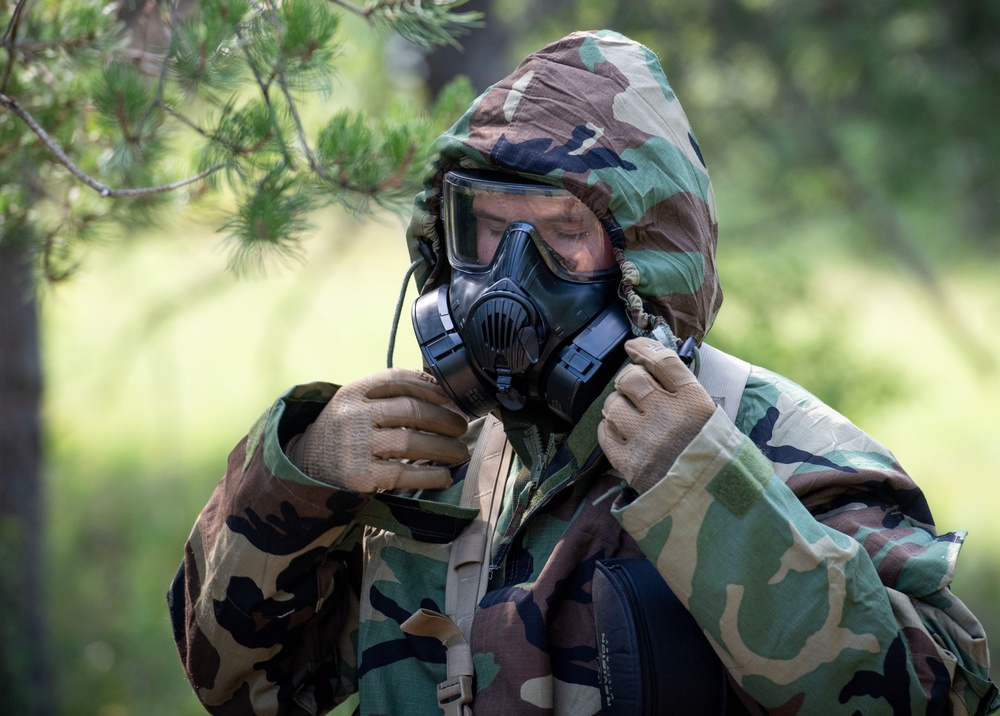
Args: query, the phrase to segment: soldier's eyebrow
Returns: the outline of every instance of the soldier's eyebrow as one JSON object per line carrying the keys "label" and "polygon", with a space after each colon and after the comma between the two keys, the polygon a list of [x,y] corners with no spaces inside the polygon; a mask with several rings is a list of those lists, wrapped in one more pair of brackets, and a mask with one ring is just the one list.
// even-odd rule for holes
{"label": "soldier's eyebrow", "polygon": [[473,214],[477,219],[481,219],[495,221],[506,221],[508,217],[499,213],[495,213],[487,209],[477,208],[473,208]]}
{"label": "soldier's eyebrow", "polygon": [[[579,223],[588,223],[597,219],[587,206],[576,200],[567,198],[566,202],[557,206],[547,203],[535,203],[527,210],[536,215],[535,219],[548,222]],[[501,222],[519,218],[512,215],[522,208],[518,207],[511,211],[505,211],[506,206],[496,209],[490,207],[474,206],[473,215],[478,219]]]}

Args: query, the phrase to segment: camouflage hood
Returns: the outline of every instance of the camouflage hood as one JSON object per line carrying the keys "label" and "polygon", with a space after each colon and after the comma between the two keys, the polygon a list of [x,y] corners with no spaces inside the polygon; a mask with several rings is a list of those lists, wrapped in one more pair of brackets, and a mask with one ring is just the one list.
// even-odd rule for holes
{"label": "camouflage hood", "polygon": [[435,267],[417,270],[417,285],[425,292],[449,280],[450,269],[444,253],[439,212],[443,174],[458,167],[497,169],[564,187],[585,203],[600,219],[611,236],[623,274],[622,293],[635,328],[645,333],[659,315],[679,337],[694,336],[700,342],[708,331],[723,301],[715,264],[717,222],[713,192],[707,170],[686,117],[654,53],[614,31],[575,32],[527,57],[513,73],[484,92],[457,123],[433,144],[434,165],[416,202],[406,240],[413,259],[433,253]]}

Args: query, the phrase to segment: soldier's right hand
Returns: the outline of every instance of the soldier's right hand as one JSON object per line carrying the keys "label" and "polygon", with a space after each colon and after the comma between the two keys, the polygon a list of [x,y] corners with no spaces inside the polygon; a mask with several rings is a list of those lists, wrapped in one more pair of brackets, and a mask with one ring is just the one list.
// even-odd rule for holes
{"label": "soldier's right hand", "polygon": [[[462,415],[446,407],[450,400],[429,374],[396,368],[380,372],[340,388],[289,452],[292,461],[310,477],[353,492],[365,493],[396,489],[426,489],[445,488],[451,485],[450,466],[468,458],[468,448],[459,439],[467,429],[467,421]],[[439,464],[414,464],[403,461],[426,460]]]}

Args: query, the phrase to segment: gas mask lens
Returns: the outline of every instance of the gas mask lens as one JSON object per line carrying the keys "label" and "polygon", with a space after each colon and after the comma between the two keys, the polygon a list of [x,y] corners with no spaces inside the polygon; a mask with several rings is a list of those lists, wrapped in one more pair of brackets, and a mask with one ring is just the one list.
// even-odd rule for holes
{"label": "gas mask lens", "polygon": [[606,278],[617,270],[610,243],[598,219],[587,206],[565,189],[548,184],[530,183],[508,175],[479,171],[452,171],[445,175],[443,194],[444,203],[443,212],[449,260],[454,268],[474,272],[486,271],[490,268],[508,226],[515,221],[528,222],[535,230],[532,237],[544,261],[555,274],[569,281],[582,282]]}

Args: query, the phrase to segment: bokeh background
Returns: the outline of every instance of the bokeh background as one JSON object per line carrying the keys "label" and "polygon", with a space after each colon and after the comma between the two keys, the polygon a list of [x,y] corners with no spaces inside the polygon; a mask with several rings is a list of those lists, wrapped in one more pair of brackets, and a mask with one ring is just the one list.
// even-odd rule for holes
{"label": "bokeh background", "polygon": [[[480,90],[512,69],[521,56],[575,29],[607,27],[629,34],[657,52],[690,118],[713,177],[720,217],[719,263],[726,300],[709,342],[794,378],[888,445],[927,493],[941,532],[969,530],[955,585],[1000,645],[1000,458],[998,452],[1000,381],[1000,175],[1000,10],[995,3],[833,0],[797,4],[788,0],[634,0],[623,4],[584,0],[468,2],[486,13],[486,26],[464,40],[465,51],[427,54],[398,38],[380,35],[358,20],[345,22],[342,75],[332,96],[308,108],[316,117],[348,105],[376,111],[401,95],[425,102],[453,75],[464,72]],[[71,282],[41,288],[46,437],[45,492],[48,608],[60,713],[75,716],[203,714],[183,676],[172,641],[164,597],[192,523],[221,475],[228,452],[280,392],[293,384],[319,379],[343,383],[384,367],[394,307],[408,261],[402,240],[405,217],[387,212],[363,218],[331,209],[315,216],[299,261],[271,261],[265,275],[237,276],[227,270],[231,250],[219,231],[223,198],[164,213],[151,228],[108,231]],[[408,317],[409,286],[394,364],[420,367]]]}

